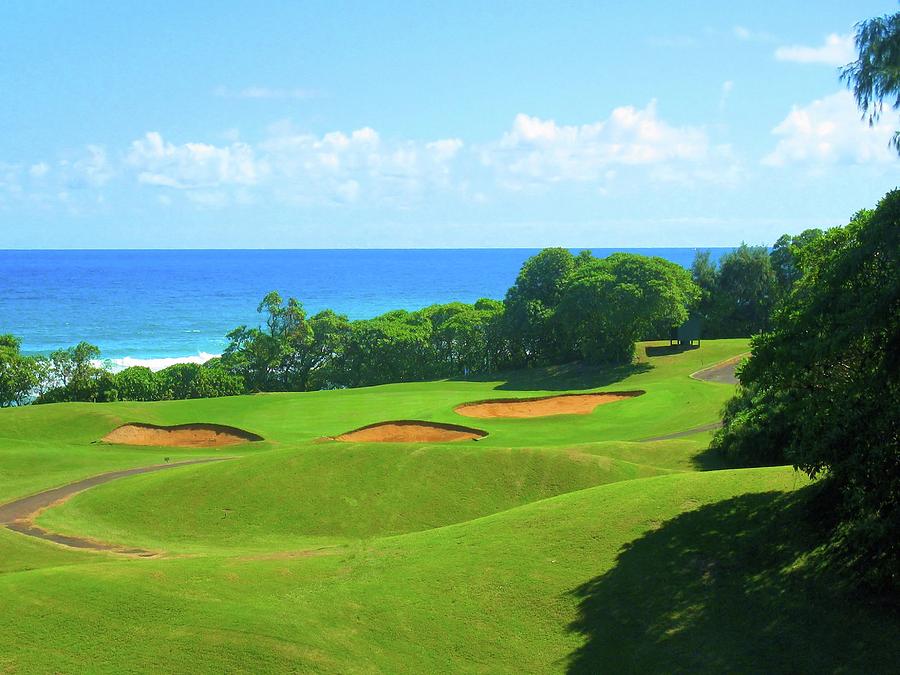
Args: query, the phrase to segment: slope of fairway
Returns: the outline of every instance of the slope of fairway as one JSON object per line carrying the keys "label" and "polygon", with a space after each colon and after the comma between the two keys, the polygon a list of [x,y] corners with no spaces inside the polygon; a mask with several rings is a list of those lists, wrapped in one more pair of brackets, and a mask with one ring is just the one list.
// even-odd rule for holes
{"label": "slope of fairway", "polygon": [[296,450],[286,450],[173,472],[132,477],[94,488],[43,514],[37,522],[50,531],[88,536],[99,540],[165,550],[196,550],[208,547],[261,547],[290,544],[295,537],[361,538],[427,529],[467,520],[552,496],[610,482],[661,474],[664,470],[573,449],[488,449],[476,443],[442,445],[354,444],[327,442]]}
{"label": "slope of fairway", "polygon": [[[841,581],[820,566],[813,484],[788,467],[722,471],[722,459],[707,451],[711,425],[735,387],[691,378],[690,374],[745,352],[746,340],[722,340],[683,352],[663,344],[640,344],[635,365],[610,369],[567,366],[510,373],[498,379],[397,384],[361,389],[154,403],[54,405],[0,411],[0,501],[116,469],[211,456],[225,461],[121,478],[88,489],[36,516],[46,529],[159,553],[155,559],[75,550],[0,528],[0,672],[674,672],[891,672],[900,660],[900,619],[894,611],[845,592]],[[486,438],[449,443],[339,442],[327,438],[384,420],[419,420],[442,424],[472,423],[453,409],[477,400],[633,390],[647,394],[602,405],[589,414],[517,419],[479,418]],[[230,425],[265,437],[264,441],[220,448],[135,448],[96,442],[111,430],[126,423]]]}
{"label": "slope of fairway", "polygon": [[727,671],[886,672],[899,656],[896,616],[843,598],[805,562],[815,545],[795,525],[807,499],[791,491],[807,482],[787,467],[705,473],[681,473],[590,488],[457,525],[357,544],[328,555],[278,553],[229,557],[192,557],[74,565],[0,575],[0,633],[6,638],[0,666],[23,672],[104,670],[177,670],[278,672],[320,670],[335,672],[466,671],[516,672]]}
{"label": "slope of fairway", "polygon": [[[257,395],[149,403],[61,404],[0,410],[0,463],[4,449],[17,443],[89,446],[117,427],[129,423],[176,425],[201,423],[233,426],[264,437],[266,442],[239,446],[242,452],[261,452],[280,444],[298,444],[326,436],[333,437],[353,429],[388,420],[423,420],[469,425],[471,420],[453,412],[456,406],[476,400],[586,392],[596,390],[646,390],[646,395],[601,406],[590,415],[568,415],[551,418],[479,420],[479,426],[491,435],[479,442],[500,447],[548,445],[607,440],[634,440],[679,431],[717,420],[719,410],[734,388],[730,385],[703,382],[690,378],[689,374],[747,350],[747,340],[706,341],[699,349],[678,352],[658,343],[640,343],[634,366],[613,368],[560,367],[517,372],[485,381],[457,380],[398,384],[346,390]],[[95,448],[99,454],[115,446]]]}

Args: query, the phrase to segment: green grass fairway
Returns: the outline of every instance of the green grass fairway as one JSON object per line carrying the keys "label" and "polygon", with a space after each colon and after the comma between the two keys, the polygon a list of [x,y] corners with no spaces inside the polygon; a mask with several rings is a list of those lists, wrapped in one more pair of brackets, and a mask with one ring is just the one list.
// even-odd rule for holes
{"label": "green grass fairway", "polygon": [[[639,441],[713,423],[733,387],[689,378],[692,372],[747,351],[747,340],[720,340],[678,354],[657,343],[639,345],[639,361],[631,368],[596,370],[571,367],[516,373],[495,381],[442,381],[301,394],[277,394],[162,403],[68,404],[0,410],[0,503],[107,471],[215,455],[233,459],[123,478],[87,490],[37,515],[36,523],[48,531],[156,551],[153,559],[69,548],[0,528],[0,673],[95,672],[889,672],[900,660],[900,620],[888,609],[844,595],[839,584],[815,567],[817,540],[796,525],[812,506],[810,481],[788,467],[738,470],[723,468],[706,452],[710,431],[664,441]],[[456,405],[475,400],[640,388],[646,395],[600,406],[592,414],[526,419],[472,419],[455,414]],[[95,441],[125,422],[227,424],[262,435],[263,443],[192,449],[116,446]],[[374,422],[405,419],[462,424],[489,432],[482,440],[450,443],[349,443],[329,438]]]}

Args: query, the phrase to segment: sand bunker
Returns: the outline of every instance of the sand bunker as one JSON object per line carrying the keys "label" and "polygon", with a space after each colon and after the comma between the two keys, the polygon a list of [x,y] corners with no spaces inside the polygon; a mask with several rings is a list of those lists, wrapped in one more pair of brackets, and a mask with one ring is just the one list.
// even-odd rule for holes
{"label": "sand bunker", "polygon": [[337,436],[334,440],[345,441],[368,442],[444,442],[451,441],[472,440],[484,437],[488,434],[481,430],[457,425],[410,420],[401,420],[376,423]]}
{"label": "sand bunker", "polygon": [[119,427],[103,437],[103,441],[110,443],[147,446],[188,447],[217,447],[264,440],[261,436],[237,428],[212,424],[187,424],[172,426],[161,426],[139,423],[130,423]]}
{"label": "sand bunker", "polygon": [[455,408],[456,412],[465,416],[479,418],[523,418],[573,414],[590,414],[597,406],[643,395],[645,391],[625,391],[588,394],[570,394],[524,399],[493,399],[463,404]]}

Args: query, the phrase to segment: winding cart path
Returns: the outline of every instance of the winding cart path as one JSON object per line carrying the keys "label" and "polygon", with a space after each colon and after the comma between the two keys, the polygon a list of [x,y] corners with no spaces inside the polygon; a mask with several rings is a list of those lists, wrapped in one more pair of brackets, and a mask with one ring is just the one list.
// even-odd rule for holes
{"label": "winding cart path", "polygon": [[59,487],[44,491],[0,505],[0,525],[19,533],[75,548],[108,551],[145,557],[156,555],[158,553],[136,548],[130,548],[83,538],[49,532],[35,525],[33,520],[42,510],[62,502],[74,495],[87,489],[116,479],[191,465],[221,461],[233,458],[227,457],[199,459],[114,471],[90,477]]}
{"label": "winding cart path", "polygon": [[[735,371],[737,366],[748,354],[744,353],[695,372],[689,376],[695,379],[708,382],[728,384],[739,384]],[[722,426],[722,421],[717,421],[682,431],[649,438],[641,439],[642,442],[649,442],[675,439],[690,436],[698,433],[715,430]]]}

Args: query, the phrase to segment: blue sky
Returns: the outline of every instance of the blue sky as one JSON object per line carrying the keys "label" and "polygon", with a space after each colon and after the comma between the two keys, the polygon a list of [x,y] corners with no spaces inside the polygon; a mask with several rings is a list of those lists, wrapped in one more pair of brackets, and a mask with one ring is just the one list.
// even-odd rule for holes
{"label": "blue sky", "polygon": [[897,185],[900,163],[886,145],[898,118],[892,111],[875,129],[866,126],[837,76],[838,65],[854,58],[849,36],[856,21],[898,10],[895,2],[670,3],[531,2],[371,3],[184,3],[30,2],[0,4],[0,248],[244,248],[636,246],[710,246],[772,242],[781,233],[841,223]]}

